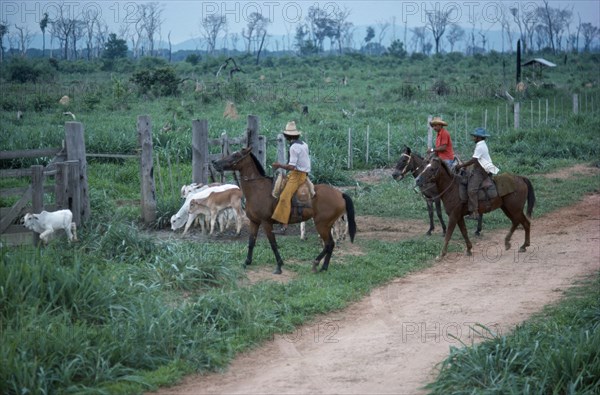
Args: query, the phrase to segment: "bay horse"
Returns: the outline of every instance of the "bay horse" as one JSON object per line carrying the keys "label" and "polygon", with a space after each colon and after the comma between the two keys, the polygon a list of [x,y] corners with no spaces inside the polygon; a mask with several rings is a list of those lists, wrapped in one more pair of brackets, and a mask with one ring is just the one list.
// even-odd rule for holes
{"label": "bay horse", "polygon": [[[277,222],[271,218],[277,202],[272,195],[273,177],[267,177],[263,168],[248,146],[212,163],[218,172],[238,170],[240,175],[240,186],[246,200],[246,214],[250,221],[250,229],[247,255],[244,266],[252,264],[253,252],[259,228],[262,225],[275,257],[277,266],[273,274],[281,274],[283,261],[279,253],[272,225]],[[347,214],[348,230],[351,242],[353,242],[356,231],[354,205],[352,199],[346,194],[331,186],[324,184],[316,184],[311,207],[304,207],[302,211],[302,218],[293,215],[291,223],[297,223],[313,218],[315,227],[323,242],[323,248],[313,262],[312,271],[316,273],[321,260],[324,260],[320,271],[327,271],[335,244],[331,230],[338,218],[345,213]]]}
{"label": "bay horse", "polygon": [[[405,145],[401,153],[400,158],[395,167],[392,177],[398,181],[402,180],[409,171],[415,179],[428,161],[416,153],[412,152],[410,148]],[[429,216],[430,227],[426,233],[429,237],[435,228],[434,223],[434,214],[433,209],[435,204],[435,210],[445,236],[447,228],[443,218],[440,198],[436,184],[432,182],[419,187],[419,190],[426,202]],[[477,228],[474,235],[480,236],[482,228],[482,215],[478,218]]]}
{"label": "bay horse", "polygon": [[[448,229],[446,233],[442,250],[437,259],[441,259],[446,255],[449,241],[456,225],[458,225],[466,244],[466,255],[471,256],[472,245],[468,237],[468,233],[465,225],[464,216],[468,214],[468,203],[460,199],[459,190],[459,178],[454,175],[445,163],[437,157],[433,157],[416,178],[417,185],[423,185],[429,182],[435,182],[439,191],[446,212],[449,218],[448,223]],[[514,186],[514,191],[503,196],[496,196],[488,201],[480,201],[479,208],[479,214],[493,211],[500,208],[511,221],[512,225],[505,239],[505,246],[506,250],[510,249],[510,239],[518,226],[522,225],[525,231],[525,241],[518,251],[525,252],[530,243],[530,219],[535,203],[535,196],[533,186],[528,178],[516,175],[511,175]],[[527,204],[527,216],[523,211],[526,202]]]}

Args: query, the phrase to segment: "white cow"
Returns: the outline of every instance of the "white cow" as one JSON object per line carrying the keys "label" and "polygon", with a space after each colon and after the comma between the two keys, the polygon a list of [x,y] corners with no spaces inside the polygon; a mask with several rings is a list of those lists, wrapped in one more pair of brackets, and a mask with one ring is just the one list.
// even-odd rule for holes
{"label": "white cow", "polygon": [[[219,192],[234,188],[239,189],[238,185],[228,184],[210,187],[209,185],[205,185],[188,194],[184,203],[178,212],[170,218],[172,231],[178,229],[185,225],[185,228],[183,234],[185,234],[197,216],[189,216],[189,204],[191,200],[196,198],[199,199],[205,198],[213,192]],[[202,231],[204,234],[204,224],[202,221]]]}
{"label": "white cow", "polygon": [[[190,201],[189,210],[189,216],[191,217],[201,214],[210,219],[210,234],[213,234],[218,214],[224,210],[233,209],[236,215],[236,234],[239,235],[241,231],[244,213],[242,209],[242,192],[239,188],[235,189],[232,188],[227,190],[219,192],[214,192],[204,198],[195,198]],[[223,224],[221,224],[221,231],[225,230]]]}
{"label": "white cow", "polygon": [[[345,214],[344,214],[338,218],[334,224],[332,228],[332,235],[336,244],[346,239],[348,231],[348,225]],[[301,240],[306,240],[306,223],[301,221],[300,226],[300,236]]]}
{"label": "white cow", "polygon": [[37,233],[40,233],[40,239],[46,244],[47,244],[51,235],[57,230],[64,229],[68,237],[69,242],[73,241],[77,241],[76,228],[76,224],[72,220],[73,215],[71,211],[67,209],[52,212],[42,211],[41,213],[35,214],[27,213],[23,218],[23,223],[25,227]]}

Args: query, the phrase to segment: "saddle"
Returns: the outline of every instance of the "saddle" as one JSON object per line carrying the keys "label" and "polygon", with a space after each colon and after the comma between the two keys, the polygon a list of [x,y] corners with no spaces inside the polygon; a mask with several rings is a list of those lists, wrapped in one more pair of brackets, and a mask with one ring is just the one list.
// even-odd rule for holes
{"label": "saddle", "polygon": [[[497,197],[502,197],[515,191],[515,179],[513,175],[508,173],[504,173],[502,174],[488,177],[483,181],[481,186],[478,191],[478,200],[489,203],[490,200]],[[467,186],[468,182],[468,176],[461,176],[460,181],[459,195],[462,202],[467,202],[468,200]]]}
{"label": "saddle", "polygon": [[[312,208],[312,199],[315,195],[315,190],[314,185],[311,180],[307,177],[306,181],[301,185],[293,196],[291,203],[292,207],[291,216],[298,215],[296,216],[302,217],[302,212],[304,208]],[[272,196],[277,199],[278,199],[287,182],[287,177],[284,176],[282,172],[279,172],[273,183]]]}

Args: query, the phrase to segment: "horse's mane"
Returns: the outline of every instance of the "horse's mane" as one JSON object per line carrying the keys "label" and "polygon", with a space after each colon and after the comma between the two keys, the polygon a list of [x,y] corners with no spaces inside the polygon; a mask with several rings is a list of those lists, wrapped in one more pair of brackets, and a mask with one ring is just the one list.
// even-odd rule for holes
{"label": "horse's mane", "polygon": [[266,177],[267,177],[264,169],[260,162],[257,158],[253,153],[250,153],[250,155],[253,160],[255,165],[261,176]]}
{"label": "horse's mane", "polygon": [[451,170],[448,166],[444,160],[438,159],[440,163],[440,164],[444,170],[450,178],[454,179],[454,175]]}

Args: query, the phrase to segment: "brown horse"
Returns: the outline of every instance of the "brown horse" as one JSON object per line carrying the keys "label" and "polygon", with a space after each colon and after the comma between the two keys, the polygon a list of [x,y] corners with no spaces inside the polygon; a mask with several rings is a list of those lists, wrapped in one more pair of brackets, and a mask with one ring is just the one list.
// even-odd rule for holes
{"label": "brown horse", "polygon": [[[446,255],[449,241],[456,225],[458,225],[466,244],[467,249],[466,254],[471,255],[472,244],[469,239],[464,220],[464,216],[469,212],[467,202],[460,199],[459,190],[459,178],[454,175],[442,160],[434,156],[415,179],[418,186],[434,181],[436,184],[449,219],[448,228],[441,253],[438,259],[442,258]],[[528,218],[532,214],[535,203],[535,196],[533,187],[529,179],[525,177],[513,175],[514,191],[503,196],[498,196],[487,201],[480,201],[479,208],[479,215],[500,208],[511,221],[512,225],[505,239],[505,248],[510,250],[510,239],[519,224],[523,226],[525,233],[525,242],[520,248],[520,252],[524,252],[530,244],[530,222]],[[527,215],[522,212],[527,201]]]}
{"label": "brown horse", "polygon": [[[250,231],[247,255],[245,265],[250,265],[252,261],[253,249],[255,245],[259,228],[262,225],[276,259],[277,266],[273,274],[280,274],[283,261],[279,253],[275,237],[272,231],[273,224],[277,222],[271,219],[277,201],[272,195],[273,179],[266,176],[263,168],[256,158],[251,152],[251,148],[245,148],[212,163],[218,171],[240,171],[240,185],[246,200],[246,214],[250,221]],[[347,216],[350,239],[353,243],[356,230],[354,207],[352,199],[346,194],[331,186],[324,184],[316,184],[315,189],[315,195],[312,199],[311,207],[305,207],[302,211],[302,217],[292,218],[294,224],[313,218],[315,227],[323,242],[323,249],[313,262],[312,269],[315,273],[320,262],[324,258],[320,271],[326,271],[335,245],[331,230],[337,219],[346,212]]]}
{"label": "brown horse", "polygon": [[[404,146],[399,160],[395,167],[392,177],[396,180],[401,181],[409,171],[415,179],[428,162],[428,161],[416,153],[412,152],[408,146]],[[446,225],[443,218],[441,207],[441,203],[436,184],[432,182],[418,188],[426,201],[429,217],[430,226],[426,234],[429,236],[435,228],[434,223],[434,215],[433,208],[435,204],[436,213],[442,227],[443,235],[446,235]],[[477,225],[475,235],[480,236],[482,228],[482,216],[480,216]]]}

